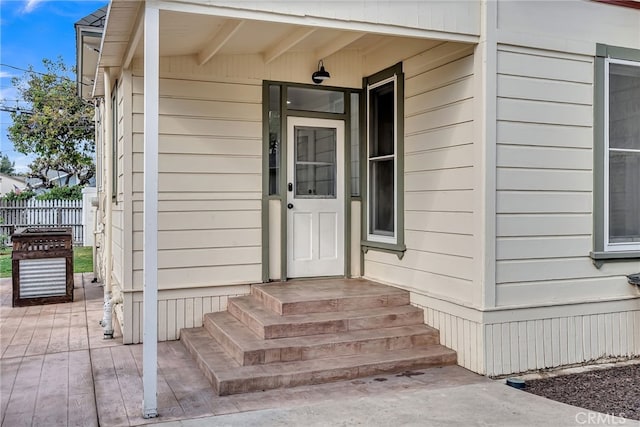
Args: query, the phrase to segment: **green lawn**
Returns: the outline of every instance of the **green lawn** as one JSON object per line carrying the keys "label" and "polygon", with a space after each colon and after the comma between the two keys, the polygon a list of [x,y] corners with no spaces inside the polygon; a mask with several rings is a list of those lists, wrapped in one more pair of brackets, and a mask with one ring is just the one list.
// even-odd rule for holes
{"label": "green lawn", "polygon": [[[74,247],[74,273],[93,272],[93,266],[92,247]],[[0,249],[0,278],[11,277],[11,249]]]}

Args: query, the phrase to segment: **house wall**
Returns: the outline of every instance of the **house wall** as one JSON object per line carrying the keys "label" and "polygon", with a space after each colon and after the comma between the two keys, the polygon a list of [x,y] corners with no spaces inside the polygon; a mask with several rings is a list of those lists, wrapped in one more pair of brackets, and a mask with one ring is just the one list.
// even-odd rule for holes
{"label": "house wall", "polygon": [[[262,281],[262,238],[261,231],[262,209],[262,79],[307,82],[313,65],[312,55],[305,53],[286,54],[266,67],[259,55],[220,56],[200,67],[192,56],[162,58],[160,67],[159,204],[158,262],[159,266],[159,340],[178,339],[181,327],[201,326],[203,313],[226,309],[226,298],[249,293],[249,284]],[[132,276],[124,287],[124,317],[125,343],[141,342],[143,242],[143,80],[142,63],[134,61],[131,74],[131,191],[122,197],[131,199],[130,217],[132,224]],[[342,53],[333,57],[331,71],[336,85],[359,87],[362,75],[348,71],[361,69],[361,57]],[[273,200],[268,213],[271,225],[279,223],[280,207]],[[274,241],[274,252],[278,252],[278,244]]]}
{"label": "house wall", "polygon": [[[126,116],[125,105],[125,99],[127,99],[126,86],[123,84],[124,80],[122,77],[116,81],[114,89],[116,96],[117,119],[115,125],[117,136],[115,143],[116,147],[117,156],[113,159],[117,173],[115,193],[115,199],[110,194],[106,195],[108,201],[112,204],[111,208],[112,216],[112,286],[115,286],[118,290],[122,288],[124,271],[124,262],[125,254],[124,249],[125,241],[124,220],[125,216],[124,201],[124,174],[123,167],[124,163],[125,131],[124,125]],[[108,156],[112,156],[112,153],[104,153]]]}
{"label": "house wall", "polygon": [[[474,193],[478,188],[474,178],[475,155],[474,98],[476,81],[474,77],[474,51],[472,47],[448,42],[404,60],[405,83],[404,152],[404,236],[407,249],[401,260],[394,254],[369,249],[365,256],[365,277],[410,290],[413,303],[426,309],[425,322],[440,329],[441,342],[459,352],[459,363],[471,369],[482,370],[482,345],[479,317],[464,307],[479,307],[482,285],[474,263],[474,217],[476,210],[473,205]],[[469,346],[472,339],[479,346]]]}
{"label": "house wall", "polygon": [[505,2],[498,2],[496,133],[496,242],[495,311],[487,314],[485,324],[487,375],[499,375],[591,361],[609,357],[628,357],[640,354],[638,327],[640,308],[637,290],[628,284],[625,276],[640,271],[640,261],[608,262],[597,269],[589,255],[593,248],[593,99],[595,43],[601,43],[640,48],[640,13],[631,9],[592,2],[554,2],[540,8],[540,2]]}
{"label": "house wall", "polygon": [[[291,18],[308,17],[330,21],[332,26],[347,26],[351,28],[360,24],[377,24],[376,30],[381,32],[385,30],[381,25],[397,27],[392,32],[413,29],[433,32],[435,37],[446,37],[445,33],[469,35],[477,35],[481,31],[478,17],[480,8],[479,2],[471,0],[467,1],[407,2],[332,2],[330,8],[324,3],[302,2],[269,2],[259,1],[239,3],[233,0],[215,1],[217,8],[216,13],[233,16],[242,16],[243,9],[255,14],[262,12],[271,20],[282,22],[290,22]],[[179,0],[174,3],[187,3],[183,0]]]}
{"label": "house wall", "polygon": [[0,174],[0,197],[5,195],[15,190],[15,186],[20,190],[24,189],[26,185],[24,180],[14,178],[14,177],[4,174]]}

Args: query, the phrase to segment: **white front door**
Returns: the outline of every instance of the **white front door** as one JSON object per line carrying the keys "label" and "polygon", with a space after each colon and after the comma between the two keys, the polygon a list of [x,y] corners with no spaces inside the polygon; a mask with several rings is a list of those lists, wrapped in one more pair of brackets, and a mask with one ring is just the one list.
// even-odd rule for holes
{"label": "white front door", "polygon": [[287,276],[291,278],[299,277],[344,275],[344,122],[337,120],[289,117],[287,127]]}

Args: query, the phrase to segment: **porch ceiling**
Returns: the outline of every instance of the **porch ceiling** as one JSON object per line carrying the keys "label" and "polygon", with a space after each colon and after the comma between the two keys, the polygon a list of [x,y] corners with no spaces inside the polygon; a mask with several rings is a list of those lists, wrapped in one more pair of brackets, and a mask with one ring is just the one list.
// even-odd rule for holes
{"label": "porch ceiling", "polygon": [[[386,41],[417,38],[372,33],[366,30],[357,31],[333,27],[333,28],[285,22],[269,22],[262,20],[168,10],[160,10],[160,56],[195,55],[200,64],[205,64],[216,55],[243,54],[260,54],[267,64],[289,52],[313,52],[317,60],[324,59],[344,49],[358,50],[361,55],[371,54]],[[129,67],[132,59],[143,56],[143,31],[142,25],[143,3],[119,0],[112,0],[103,39],[97,73],[95,80],[94,96],[103,95],[104,91],[101,68],[112,67]]]}

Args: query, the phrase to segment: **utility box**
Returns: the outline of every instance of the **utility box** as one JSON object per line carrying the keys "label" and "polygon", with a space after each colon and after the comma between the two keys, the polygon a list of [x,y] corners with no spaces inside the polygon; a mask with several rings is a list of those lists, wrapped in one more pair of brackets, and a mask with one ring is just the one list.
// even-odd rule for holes
{"label": "utility box", "polygon": [[71,228],[27,228],[16,231],[12,236],[13,250],[12,254],[13,306],[24,306],[68,302],[73,301],[73,234]]}

